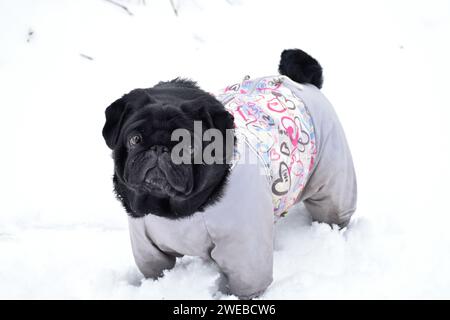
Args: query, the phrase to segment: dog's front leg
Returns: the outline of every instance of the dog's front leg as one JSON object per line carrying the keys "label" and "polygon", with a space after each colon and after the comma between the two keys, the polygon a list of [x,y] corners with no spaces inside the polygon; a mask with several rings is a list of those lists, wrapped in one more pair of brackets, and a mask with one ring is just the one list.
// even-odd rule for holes
{"label": "dog's front leg", "polygon": [[176,258],[163,252],[158,248],[155,245],[147,235],[145,229],[144,218],[135,218],[129,217],[129,226],[132,249],[135,261],[138,268],[145,277],[155,279],[161,276],[164,270],[173,268],[176,262]]}
{"label": "dog's front leg", "polygon": [[274,218],[271,190],[264,176],[260,174],[259,167],[250,165],[239,165],[230,180],[226,198],[215,206],[214,209],[204,214],[205,224],[214,245],[210,253],[211,257],[218,265],[223,273],[225,282],[219,285],[219,290],[224,288],[223,284],[227,287],[226,293],[231,293],[242,299],[250,299],[259,295],[272,283],[273,261],[273,240]]}
{"label": "dog's front leg", "polygon": [[[261,211],[257,208],[252,212],[240,212],[240,215],[246,218],[235,221],[229,220],[226,226],[224,221],[220,229],[208,225],[215,246],[211,252],[211,257],[218,265],[223,273],[219,285],[219,291],[228,294],[233,294],[237,296],[241,299],[250,299],[260,295],[272,283],[273,263],[273,215],[272,210]],[[265,213],[265,217],[260,215]],[[220,232],[224,229],[224,233]],[[227,228],[229,225],[231,229]]]}

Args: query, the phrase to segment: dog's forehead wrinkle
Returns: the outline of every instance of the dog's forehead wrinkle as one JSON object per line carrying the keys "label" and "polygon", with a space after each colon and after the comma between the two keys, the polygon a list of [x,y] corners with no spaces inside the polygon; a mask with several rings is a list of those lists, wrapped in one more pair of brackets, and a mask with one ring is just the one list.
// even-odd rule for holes
{"label": "dog's forehead wrinkle", "polygon": [[130,119],[124,126],[125,130],[123,132],[127,135],[134,131],[138,131],[143,127],[145,127],[147,120],[139,117],[132,119]]}

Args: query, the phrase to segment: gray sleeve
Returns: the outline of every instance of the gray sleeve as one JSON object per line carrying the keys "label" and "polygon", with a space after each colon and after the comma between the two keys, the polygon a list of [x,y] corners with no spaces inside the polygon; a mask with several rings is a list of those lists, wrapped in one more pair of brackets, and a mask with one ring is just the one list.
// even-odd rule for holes
{"label": "gray sleeve", "polygon": [[144,218],[136,218],[128,217],[131,242],[133,254],[136,264],[143,275],[147,278],[152,278],[154,279],[162,275],[162,272],[166,269],[171,269],[175,265],[176,257],[167,254],[158,249],[147,235],[145,229],[145,222]]}
{"label": "gray sleeve", "polygon": [[304,191],[303,199],[306,209],[311,213],[313,220],[326,223],[339,225],[341,227],[345,227],[356,209],[357,191],[356,176],[350,151],[343,131],[339,123],[335,123],[335,125],[323,141],[318,161],[310,179]]}
{"label": "gray sleeve", "polygon": [[250,299],[257,296],[265,290],[272,283],[273,261],[273,231],[274,219],[271,193],[265,176],[261,174],[257,165],[246,165],[242,164],[235,168],[229,182],[226,199],[218,204],[213,211],[204,214],[205,223],[214,246],[211,252],[212,259],[218,264],[222,271],[226,285],[225,291],[235,295],[242,299]]}

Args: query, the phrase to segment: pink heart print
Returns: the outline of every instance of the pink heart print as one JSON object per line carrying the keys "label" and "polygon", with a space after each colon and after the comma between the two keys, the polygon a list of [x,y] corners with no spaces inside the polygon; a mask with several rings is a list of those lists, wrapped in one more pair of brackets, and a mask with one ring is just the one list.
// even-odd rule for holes
{"label": "pink heart print", "polygon": [[280,159],[280,154],[274,149],[276,148],[272,148],[270,151],[270,159],[275,161]]}

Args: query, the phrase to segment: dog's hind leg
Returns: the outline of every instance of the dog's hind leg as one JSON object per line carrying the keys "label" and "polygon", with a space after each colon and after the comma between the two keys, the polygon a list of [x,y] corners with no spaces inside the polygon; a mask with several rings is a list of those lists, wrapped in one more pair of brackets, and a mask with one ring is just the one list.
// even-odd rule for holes
{"label": "dog's hind leg", "polygon": [[311,215],[313,220],[330,224],[336,224],[341,227],[345,227],[356,209],[357,195],[357,185],[355,172],[351,154],[343,132],[340,126],[335,126],[334,131],[331,132],[321,147],[321,151],[315,168],[305,188],[301,200]]}
{"label": "dog's hind leg", "polygon": [[351,217],[355,210],[355,208],[341,209],[337,203],[333,203],[332,199],[327,199],[322,199],[317,199],[319,200],[309,199],[303,202],[306,208],[311,215],[313,221],[325,223],[332,225],[334,224],[339,226],[341,229],[347,226],[349,222]]}

